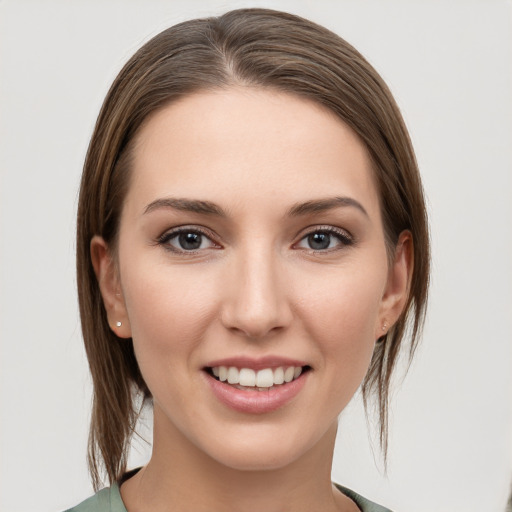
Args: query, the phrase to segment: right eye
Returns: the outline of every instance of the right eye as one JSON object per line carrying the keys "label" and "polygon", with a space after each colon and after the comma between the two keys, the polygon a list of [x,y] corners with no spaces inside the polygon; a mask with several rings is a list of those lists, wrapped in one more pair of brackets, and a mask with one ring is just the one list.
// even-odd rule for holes
{"label": "right eye", "polygon": [[158,243],[175,252],[194,252],[211,248],[218,247],[207,235],[200,230],[187,228],[180,228],[167,232],[158,239]]}

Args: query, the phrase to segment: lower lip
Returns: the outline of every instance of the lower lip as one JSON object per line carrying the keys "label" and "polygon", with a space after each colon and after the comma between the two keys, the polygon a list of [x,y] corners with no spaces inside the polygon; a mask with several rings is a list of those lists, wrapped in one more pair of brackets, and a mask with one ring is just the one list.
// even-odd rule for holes
{"label": "lower lip", "polygon": [[302,374],[296,379],[289,383],[273,386],[267,390],[262,391],[254,390],[242,390],[220,381],[216,379],[207,373],[205,373],[208,383],[212,391],[219,401],[231,408],[239,412],[254,414],[261,414],[274,411],[284,406],[296,397],[305,384],[308,372]]}

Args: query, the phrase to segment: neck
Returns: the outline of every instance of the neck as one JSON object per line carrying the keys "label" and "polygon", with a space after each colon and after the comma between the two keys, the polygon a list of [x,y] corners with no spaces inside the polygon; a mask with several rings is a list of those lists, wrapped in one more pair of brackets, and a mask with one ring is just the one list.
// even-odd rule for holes
{"label": "neck", "polygon": [[279,512],[290,509],[295,512],[312,511],[358,510],[350,507],[354,504],[333,488],[330,479],[333,452],[336,433],[336,424],[307,452],[285,466],[262,470],[242,470],[229,467],[210,457],[174,428],[155,414],[153,453],[150,462],[133,477],[123,484],[121,490],[123,499],[129,511],[142,512],[149,510],[156,512],[168,511],[172,503],[172,511],[223,512],[237,510],[245,512]]}

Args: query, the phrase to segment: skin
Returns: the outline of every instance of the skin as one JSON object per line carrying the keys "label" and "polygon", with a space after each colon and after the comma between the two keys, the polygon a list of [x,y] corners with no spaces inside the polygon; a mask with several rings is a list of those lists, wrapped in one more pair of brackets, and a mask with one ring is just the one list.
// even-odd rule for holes
{"label": "skin", "polygon": [[[111,326],[122,339],[132,337],[139,366],[154,399],[154,445],[150,463],[120,487],[128,511],[171,510],[218,511],[309,511],[358,510],[354,503],[331,486],[330,473],[338,417],[364,379],[376,341],[398,318],[407,297],[411,267],[411,237],[402,232],[391,265],[386,251],[379,202],[369,158],[357,136],[333,114],[314,103],[288,94],[255,88],[241,87],[193,94],[157,112],[144,124],[136,139],[131,182],[122,212],[118,245],[115,252],[98,236],[90,243],[94,264]],[[304,360],[311,367],[301,392],[279,410],[257,415],[235,411],[218,401],[205,383],[204,366],[218,358],[244,356],[257,358],[270,355]],[[225,211],[225,216],[185,211],[153,202],[168,198],[209,201]],[[348,198],[354,203],[290,216],[289,211],[298,204],[336,197]],[[186,251],[169,232],[179,226],[204,232],[199,250]],[[329,248],[313,250],[308,235],[334,229],[342,235],[328,234]]]}

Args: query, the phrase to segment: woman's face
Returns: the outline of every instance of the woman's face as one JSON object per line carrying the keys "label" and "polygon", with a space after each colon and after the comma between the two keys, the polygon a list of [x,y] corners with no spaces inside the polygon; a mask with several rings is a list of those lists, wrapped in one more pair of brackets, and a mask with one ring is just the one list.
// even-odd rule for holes
{"label": "woman's face", "polygon": [[93,242],[96,265],[111,324],[121,321],[123,326],[114,328],[120,337],[132,337],[139,366],[154,399],[155,448],[165,435],[227,466],[240,469],[267,469],[285,466],[334,435],[337,418],[362,381],[384,324],[391,325],[400,313],[407,284],[407,251],[398,250],[394,265],[388,266],[378,196],[365,148],[351,130],[335,116],[314,103],[291,95],[254,88],[236,88],[193,94],[157,112],[142,128],[135,143],[132,178],[121,216],[116,273],[106,271],[113,267],[100,239]]}

